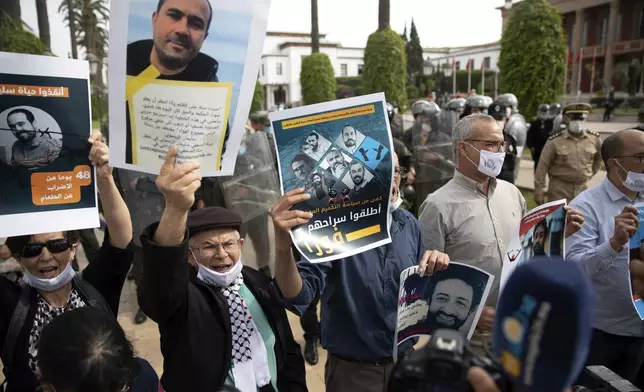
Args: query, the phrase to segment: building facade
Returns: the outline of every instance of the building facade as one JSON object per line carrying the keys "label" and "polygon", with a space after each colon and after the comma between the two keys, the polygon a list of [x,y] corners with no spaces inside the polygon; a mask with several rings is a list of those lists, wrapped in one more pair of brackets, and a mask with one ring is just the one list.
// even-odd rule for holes
{"label": "building facade", "polygon": [[[551,4],[557,8],[562,15],[564,29],[567,35],[568,53],[568,62],[566,80],[566,90],[569,94],[605,92],[612,85],[619,91],[624,91],[644,93],[644,1],[640,0],[549,0]],[[511,0],[507,0],[504,7],[501,7],[504,29],[513,9]]]}

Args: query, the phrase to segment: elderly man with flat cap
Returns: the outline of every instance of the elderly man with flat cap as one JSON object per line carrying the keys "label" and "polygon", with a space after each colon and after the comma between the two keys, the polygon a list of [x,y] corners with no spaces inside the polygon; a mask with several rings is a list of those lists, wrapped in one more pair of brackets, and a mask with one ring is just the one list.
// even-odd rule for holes
{"label": "elderly man with flat cap", "polygon": [[143,281],[138,290],[139,303],[146,314],[158,324],[161,337],[161,350],[164,357],[163,386],[167,392],[210,392],[218,390],[224,385],[234,386],[242,392],[307,391],[304,364],[299,345],[294,340],[281,299],[281,294],[270,278],[248,267],[243,267],[242,250],[244,242],[239,232],[242,222],[238,215],[220,207],[203,208],[189,213],[202,179],[197,173],[198,163],[176,164],[176,147],[172,146],[155,183],[164,196],[166,205],[160,222],[149,227],[141,236],[145,256]]}

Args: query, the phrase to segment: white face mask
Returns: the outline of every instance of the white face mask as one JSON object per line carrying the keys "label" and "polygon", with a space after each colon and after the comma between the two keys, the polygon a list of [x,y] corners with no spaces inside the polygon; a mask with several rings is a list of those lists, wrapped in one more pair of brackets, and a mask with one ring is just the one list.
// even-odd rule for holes
{"label": "white face mask", "polygon": [[398,192],[398,196],[395,202],[390,202],[389,207],[389,213],[391,214],[395,211],[401,206],[403,201],[400,195],[400,192]]}
{"label": "white face mask", "polygon": [[[500,174],[505,157],[505,152],[493,152],[485,150],[480,150],[476,149],[480,152],[480,157],[478,166],[478,170],[482,173],[490,177],[496,177]],[[467,158],[472,164],[476,165],[468,156]]]}
{"label": "white face mask", "polygon": [[73,279],[76,274],[72,267],[71,262],[69,262],[63,272],[54,278],[46,279],[39,278],[31,274],[27,269],[23,267],[24,270],[23,281],[30,286],[38,290],[49,292],[55,291],[67,285]]}
{"label": "white face mask", "polygon": [[499,120],[498,119],[497,124],[500,128],[502,132],[503,131],[505,127],[505,121],[503,120]]}
{"label": "white face mask", "polygon": [[203,282],[207,284],[225,288],[231,285],[237,278],[241,274],[243,266],[241,255],[240,258],[228,271],[221,273],[215,271],[200,264],[198,266],[199,271],[197,277],[199,279]]}
{"label": "white face mask", "polygon": [[[623,185],[628,189],[632,191],[637,193],[644,192],[644,173],[639,173],[635,172],[627,171],[627,176],[625,180],[623,180]],[[626,171],[622,166],[618,163],[622,169],[622,170]]]}
{"label": "white face mask", "polygon": [[570,121],[567,129],[572,133],[573,133],[577,134],[582,132],[584,122],[582,121]]}

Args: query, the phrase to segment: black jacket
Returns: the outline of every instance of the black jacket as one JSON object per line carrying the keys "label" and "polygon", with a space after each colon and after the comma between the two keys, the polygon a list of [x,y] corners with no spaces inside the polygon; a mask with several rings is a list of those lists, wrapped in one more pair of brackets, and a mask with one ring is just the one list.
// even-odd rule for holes
{"label": "black jacket", "polygon": [[545,145],[553,130],[553,120],[548,120],[542,121],[538,119],[531,123],[527,134],[526,147],[531,149],[533,160],[537,163],[540,155]]}
{"label": "black jacket", "polygon": [[[133,259],[133,253],[130,247],[123,249],[113,247],[109,242],[108,233],[106,237],[96,259],[91,262],[84,270],[82,274],[83,280],[91,284],[102,296],[114,315],[118,314],[119,305],[122,288]],[[12,367],[9,372],[10,380],[6,392],[33,392],[40,384],[28,365],[28,357],[29,335],[33,325],[37,307],[38,296],[35,290],[31,289],[31,304],[25,321],[16,342],[12,363]],[[4,347],[4,339],[8,331],[10,322],[21,295],[21,289],[19,285],[3,277],[0,277],[0,352]],[[89,298],[82,297],[86,304]]]}
{"label": "black jacket", "polygon": [[[164,357],[164,369],[161,381],[166,392],[215,392],[223,385],[231,365],[231,329],[227,303],[221,292],[197,279],[195,269],[188,264],[188,234],[187,230],[184,242],[177,246],[166,247],[155,244],[152,240],[158,224],[153,224],[143,232],[141,239],[144,250],[144,271],[142,285],[137,288],[139,303],[143,311],[158,324],[161,340],[161,350]],[[286,392],[306,392],[305,368],[299,345],[294,340],[280,293],[274,281],[251,268],[245,267],[242,272],[246,285],[256,298],[273,330],[276,338],[275,347],[278,390]]]}

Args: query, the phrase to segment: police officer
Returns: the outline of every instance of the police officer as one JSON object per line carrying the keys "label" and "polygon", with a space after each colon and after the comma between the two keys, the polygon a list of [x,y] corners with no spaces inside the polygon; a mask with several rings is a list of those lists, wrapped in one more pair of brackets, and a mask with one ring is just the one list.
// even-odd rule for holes
{"label": "police officer", "polygon": [[553,127],[552,134],[557,133],[562,130],[563,121],[562,114],[562,107],[560,103],[555,103],[550,105],[549,114],[553,122]]}
{"label": "police officer", "polygon": [[506,153],[501,172],[497,177],[498,178],[513,183],[515,179],[515,169],[517,165],[517,149],[515,137],[505,132],[507,123],[512,109],[504,101],[498,102],[494,101],[488,108],[488,114],[494,118],[501,129],[503,130]]}
{"label": "police officer", "polygon": [[386,102],[386,107],[391,129],[392,137],[395,139],[402,140],[404,133],[402,122],[399,116],[396,116],[397,110],[397,106],[389,102]]}
{"label": "police officer", "polygon": [[409,150],[413,152],[414,148],[414,143],[413,139],[418,137],[421,128],[424,122],[434,129],[438,129],[439,119],[438,120],[441,110],[436,103],[424,100],[420,100],[413,103],[412,106],[412,113],[414,117],[414,123],[411,128],[406,131],[403,137],[403,141]]}
{"label": "police officer", "polygon": [[587,181],[593,177],[599,170],[602,162],[600,152],[601,139],[598,133],[585,129],[584,125],[591,108],[589,104],[580,103],[567,105],[563,110],[563,117],[566,124],[566,129],[555,134],[549,138],[541,154],[540,160],[534,177],[535,185],[535,200],[539,205],[545,202],[544,197],[545,179],[547,173],[549,177],[548,201],[552,201],[565,198],[569,202],[587,188]]}
{"label": "police officer", "polygon": [[485,96],[475,95],[470,97],[466,100],[464,112],[461,114],[460,119],[468,115],[478,113],[482,113],[487,114],[487,110],[490,104]]}
{"label": "police officer", "polygon": [[465,108],[466,99],[462,98],[458,98],[450,100],[446,103],[445,110],[441,113],[440,120],[440,131],[446,134],[451,137],[453,127],[455,126],[459,119]]}
{"label": "police officer", "polygon": [[541,104],[539,107],[537,119],[531,123],[528,132],[526,146],[531,149],[532,158],[534,162],[534,169],[535,173],[541,152],[552,132],[553,122],[550,116],[548,104]]}

